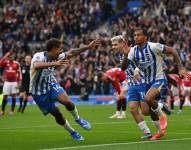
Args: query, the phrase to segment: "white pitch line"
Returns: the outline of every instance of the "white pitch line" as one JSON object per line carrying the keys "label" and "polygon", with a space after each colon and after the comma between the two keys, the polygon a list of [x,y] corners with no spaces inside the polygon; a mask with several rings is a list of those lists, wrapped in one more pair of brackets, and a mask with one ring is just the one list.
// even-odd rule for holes
{"label": "white pitch line", "polygon": [[[54,125],[41,125],[37,126],[23,127],[24,126],[20,127],[14,127],[0,128],[0,130],[8,130],[21,129],[36,128],[52,127],[60,127],[56,124]],[[115,121],[117,122],[96,122],[91,124],[93,125],[97,125],[112,124],[127,124],[134,123],[134,121],[129,121],[119,122]],[[168,122],[179,122],[179,120],[168,120]],[[78,124],[70,124],[73,126],[78,126]],[[191,119],[185,119],[187,120],[183,120],[186,121],[191,121]],[[152,123],[152,121],[148,121],[146,122]]]}
{"label": "white pitch line", "polygon": [[75,149],[86,148],[99,147],[110,146],[125,145],[141,144],[150,143],[166,142],[181,141],[191,140],[191,138],[179,138],[177,139],[162,140],[148,141],[132,142],[124,143],[120,143],[104,144],[91,145],[79,146],[69,147],[57,148],[41,149],[42,150],[64,150]]}

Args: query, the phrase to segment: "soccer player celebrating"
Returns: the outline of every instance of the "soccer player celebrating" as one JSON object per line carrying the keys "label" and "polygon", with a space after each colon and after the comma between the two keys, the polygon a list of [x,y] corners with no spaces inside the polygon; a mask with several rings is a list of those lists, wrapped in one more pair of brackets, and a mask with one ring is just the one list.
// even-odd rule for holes
{"label": "soccer player celebrating", "polygon": [[[98,79],[104,81],[104,82],[108,82],[112,83],[112,84],[114,88],[117,92],[117,110],[115,114],[109,117],[112,119],[115,118],[119,119],[123,119],[126,118],[126,100],[127,86],[126,73],[119,68],[113,68],[111,69],[110,69],[104,73],[105,72],[99,72],[98,75]],[[121,111],[122,108],[122,113]]]}
{"label": "soccer player celebrating", "polygon": [[8,95],[12,97],[12,103],[11,110],[9,114],[12,115],[14,114],[14,112],[16,101],[16,97],[19,92],[19,84],[21,80],[21,77],[20,66],[19,62],[15,61],[14,60],[14,53],[12,52],[7,52],[4,57],[0,60],[0,65],[3,69],[4,70],[3,73],[4,73],[3,75],[4,79],[3,94],[2,111],[0,112],[0,116],[4,115],[5,113],[5,109],[7,102]]}
{"label": "soccer player celebrating", "polygon": [[[145,86],[144,81],[142,75],[139,81],[136,81],[134,78],[134,71],[138,69],[134,61],[130,61],[128,66],[126,67],[125,68],[122,64],[122,69],[126,71],[127,76],[128,80],[128,92],[127,96],[128,104],[131,113],[139,127],[143,132],[144,136],[140,138],[144,139],[151,138],[152,136],[150,130],[147,125],[142,115],[139,110],[140,107],[142,112],[145,115],[149,115],[149,110],[148,105],[144,102],[145,88],[144,90]],[[112,49],[117,50],[123,50],[124,48],[128,48],[127,45],[128,44],[125,40],[123,36],[119,35],[121,36],[116,36],[111,39],[112,45]]]}
{"label": "soccer player celebrating", "polygon": [[28,101],[28,97],[32,94],[29,93],[30,77],[30,71],[31,57],[32,56],[28,55],[26,56],[25,57],[25,64],[21,65],[21,68],[22,78],[20,92],[21,92],[20,95],[20,105],[18,109],[18,112],[24,113],[24,111],[26,107]]}
{"label": "soccer player celebrating", "polygon": [[45,116],[49,113],[54,117],[57,123],[65,128],[70,134],[74,140],[84,140],[84,138],[70,126],[69,122],[67,121],[59,110],[55,105],[56,100],[57,101],[64,105],[68,111],[72,114],[75,119],[76,122],[85,129],[90,130],[91,126],[89,122],[79,117],[77,109],[75,105],[70,99],[66,92],[64,90],[56,80],[54,74],[55,67],[59,67],[68,65],[69,62],[68,59],[74,56],[78,55],[86,50],[95,48],[101,42],[98,39],[93,41],[88,45],[81,48],[71,50],[67,52],[63,53],[63,49],[62,44],[59,40],[53,38],[49,40],[48,40],[46,44],[46,51],[36,53],[33,57],[32,59],[31,66],[30,79],[31,77],[30,84],[30,91],[36,103]]}
{"label": "soccer player celebrating", "polygon": [[[129,62],[133,61],[137,64],[139,69],[144,73],[144,77],[146,85],[147,92],[144,98],[150,109],[150,114],[152,119],[155,123],[155,124],[158,129],[158,133],[154,135],[151,139],[152,141],[161,137],[165,134],[167,126],[167,119],[163,112],[161,110],[156,100],[158,96],[160,96],[161,91],[165,89],[166,85],[166,78],[164,72],[163,73],[162,63],[164,55],[161,54],[170,54],[174,56],[175,63],[177,64],[179,72],[179,74],[184,75],[188,74],[187,73],[187,72],[181,63],[179,56],[177,52],[174,48],[163,45],[164,44],[148,42],[148,36],[147,31],[141,28],[137,28],[134,32],[134,39],[136,44],[134,47],[130,48],[130,53],[128,48],[124,52],[129,55],[125,59],[127,67],[130,63]],[[160,122],[159,120],[160,117]]]}

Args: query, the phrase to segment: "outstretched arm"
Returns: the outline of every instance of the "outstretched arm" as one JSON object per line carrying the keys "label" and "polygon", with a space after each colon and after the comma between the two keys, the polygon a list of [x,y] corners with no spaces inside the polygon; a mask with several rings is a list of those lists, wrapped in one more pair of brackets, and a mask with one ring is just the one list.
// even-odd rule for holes
{"label": "outstretched arm", "polygon": [[83,52],[89,49],[95,49],[97,45],[98,46],[100,44],[101,40],[99,39],[95,39],[97,40],[94,40],[91,42],[86,46],[79,48],[73,49],[69,51],[66,53],[67,57],[67,58],[71,58],[78,55]]}
{"label": "outstretched arm", "polygon": [[177,50],[171,47],[165,46],[165,52],[166,54],[170,54],[173,55],[175,63],[176,63],[179,71],[179,74],[184,76],[188,73],[187,72],[183,65],[182,64],[178,53]]}

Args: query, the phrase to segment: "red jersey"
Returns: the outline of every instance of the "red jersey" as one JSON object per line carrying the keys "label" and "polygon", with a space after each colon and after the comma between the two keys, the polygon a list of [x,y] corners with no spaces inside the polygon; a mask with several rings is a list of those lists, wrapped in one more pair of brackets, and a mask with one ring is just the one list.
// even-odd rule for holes
{"label": "red jersey", "polygon": [[185,78],[181,79],[180,80],[179,84],[181,85],[179,86],[191,87],[191,72],[189,72],[187,76]]}
{"label": "red jersey", "polygon": [[13,61],[2,58],[0,61],[0,66],[3,67],[4,71],[3,72],[4,80],[6,81],[13,82],[17,82],[21,81],[21,77],[20,66],[19,62],[15,61]]}
{"label": "red jersey", "polygon": [[113,87],[114,87],[118,94],[120,94],[121,91],[120,86],[120,82],[121,82],[127,79],[126,77],[126,73],[119,68],[113,68],[105,72],[105,75],[109,77],[111,79]]}

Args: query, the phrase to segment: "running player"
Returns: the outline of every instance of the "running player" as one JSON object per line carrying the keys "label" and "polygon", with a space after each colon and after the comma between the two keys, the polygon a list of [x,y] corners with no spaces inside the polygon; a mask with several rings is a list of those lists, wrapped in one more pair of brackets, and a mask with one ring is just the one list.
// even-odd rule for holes
{"label": "running player", "polygon": [[[142,75],[139,81],[136,81],[134,78],[134,71],[138,69],[134,61],[130,61],[128,66],[126,67],[125,68],[122,64],[122,68],[125,72],[126,71],[128,82],[128,93],[127,95],[128,105],[130,109],[130,111],[136,122],[138,126],[143,132],[144,136],[140,138],[144,139],[153,137],[152,136],[150,130],[147,125],[142,115],[139,110],[139,107],[144,115],[149,115],[149,110],[148,106],[144,101],[145,89],[144,91],[145,85]],[[116,36],[111,39],[112,45],[112,49],[117,50],[123,50],[124,48],[128,48],[127,45],[128,44],[123,37],[124,36],[118,35],[120,36]]]}
{"label": "running player", "polygon": [[85,129],[90,131],[91,127],[91,126],[89,122],[79,117],[76,106],[75,105],[70,99],[66,92],[64,90],[56,80],[54,73],[55,67],[59,67],[68,65],[69,61],[67,59],[71,58],[71,57],[79,55],[82,52],[86,51],[86,50],[95,48],[100,42],[100,40],[95,40],[93,41],[88,45],[81,48],[75,49],[69,51],[64,53],[63,51],[63,47],[60,41],[56,39],[52,38],[52,39],[48,40],[46,44],[46,51],[36,53],[32,58],[30,76],[30,91],[36,103],[45,116],[46,115],[50,113],[55,119],[57,123],[65,128],[70,134],[74,140],[84,140],[84,138],[77,132],[73,129],[56,106],[55,107],[55,102],[57,101],[64,105],[68,111],[72,114],[75,119],[75,121]]}
{"label": "running player", "polygon": [[[164,74],[162,66],[163,56],[162,54],[170,54],[174,56],[174,60],[178,67],[179,73],[179,74],[186,75],[187,72],[181,63],[179,56],[176,50],[171,47],[168,47],[162,44],[158,43],[156,43],[148,42],[148,36],[147,31],[141,28],[137,28],[134,33],[134,38],[136,45],[130,49],[130,53],[129,49],[125,52],[127,53],[129,52],[128,57],[129,58],[125,57],[126,61],[126,65],[129,65],[129,60],[131,61],[135,61],[135,62],[140,70],[144,73],[144,78],[147,85],[146,87],[147,91],[146,95],[145,96],[145,100],[151,110],[150,113],[152,120],[155,122],[159,132],[150,139],[153,140],[157,139],[161,137],[165,134],[167,126],[167,119],[163,112],[161,110],[156,100],[159,95],[160,97],[160,93],[165,90],[166,84],[166,78]],[[159,118],[160,116],[160,120],[159,122]]]}
{"label": "running player", "polygon": [[12,115],[14,114],[14,112],[16,101],[16,97],[19,92],[19,86],[21,79],[21,75],[20,66],[19,62],[15,61],[14,60],[14,56],[15,56],[13,52],[7,52],[4,57],[0,60],[0,65],[3,69],[4,70],[3,72],[4,82],[5,80],[3,87],[3,95],[2,109],[0,113],[0,117],[1,116],[5,114],[5,109],[7,102],[8,95],[12,97],[12,103],[11,110],[9,114]]}
{"label": "running player", "polygon": [[18,109],[18,112],[24,113],[24,111],[27,105],[28,99],[28,98],[31,94],[29,93],[30,77],[30,71],[31,57],[32,56],[28,55],[26,56],[25,57],[25,64],[21,65],[22,81],[21,80],[20,95],[20,105]]}
{"label": "running player", "polygon": [[126,101],[127,85],[126,73],[119,68],[114,68],[110,69],[104,73],[105,72],[99,72],[98,75],[98,79],[105,82],[111,82],[114,88],[117,92],[117,110],[115,114],[109,117],[112,119],[115,118],[120,119],[122,119],[126,118]]}

